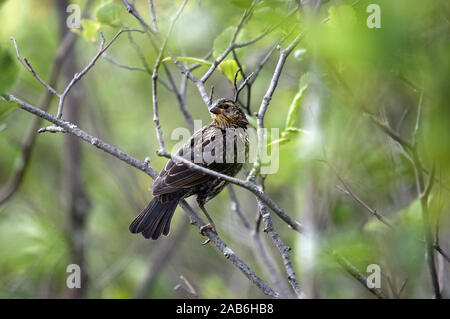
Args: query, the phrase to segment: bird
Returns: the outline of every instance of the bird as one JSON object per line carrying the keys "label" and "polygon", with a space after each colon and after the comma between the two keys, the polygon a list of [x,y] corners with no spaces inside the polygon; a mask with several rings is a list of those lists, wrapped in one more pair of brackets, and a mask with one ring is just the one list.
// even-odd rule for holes
{"label": "bird", "polygon": [[[196,195],[197,204],[206,217],[209,223],[200,227],[200,232],[203,236],[208,228],[217,234],[215,225],[204,204],[219,194],[228,183],[222,179],[199,171],[189,167],[183,162],[170,159],[166,164],[151,186],[153,199],[132,222],[129,227],[130,233],[141,233],[145,238],[158,239],[163,233],[166,237],[169,233],[171,220],[178,204],[181,200],[191,196]],[[234,100],[229,98],[220,98],[211,103],[208,109],[212,116],[212,122],[204,126],[193,134],[177,152],[176,154],[198,165],[229,176],[235,176],[241,169],[248,156],[249,142],[247,128],[249,123],[236,98]]]}

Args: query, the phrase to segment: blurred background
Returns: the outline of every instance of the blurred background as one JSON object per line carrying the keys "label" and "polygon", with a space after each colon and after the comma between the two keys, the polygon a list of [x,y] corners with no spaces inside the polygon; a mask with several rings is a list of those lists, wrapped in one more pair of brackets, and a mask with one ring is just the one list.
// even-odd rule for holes
{"label": "blurred background", "polygon": [[[308,298],[372,298],[370,291],[348,274],[326,251],[337,251],[368,277],[367,265],[378,264],[381,270],[381,289],[391,298],[432,298],[434,294],[425,255],[423,208],[418,197],[414,167],[401,147],[379,127],[387,124],[405,140],[416,143],[426,184],[434,168],[433,186],[427,204],[433,244],[444,252],[434,250],[437,275],[443,296],[449,296],[450,266],[444,255],[450,252],[449,226],[450,156],[450,38],[450,2],[445,0],[426,1],[412,0],[329,1],[257,0],[253,12],[239,34],[238,42],[250,40],[274,24],[277,28],[255,43],[235,52],[246,73],[252,73],[277,44],[285,48],[300,31],[305,35],[288,59],[265,118],[265,126],[283,132],[280,140],[271,141],[279,146],[279,170],[265,178],[266,192],[291,216],[302,223],[308,231],[307,237],[294,232],[273,213],[274,227],[291,250],[291,256],[301,286]],[[78,139],[62,133],[36,135],[37,129],[49,125],[11,103],[0,99],[0,298],[262,298],[266,297],[211,244],[202,247],[203,238],[178,207],[168,236],[153,241],[128,233],[129,223],[152,198],[149,187],[153,181],[145,174]],[[82,70],[97,53],[101,31],[108,42],[122,27],[143,28],[120,1],[0,0],[0,93],[11,93],[56,115],[58,101],[18,62],[11,36],[16,39],[22,57],[26,57],[40,77],[61,92],[76,72]],[[67,99],[63,118],[140,160],[150,157],[152,167],[159,171],[167,160],[154,154],[159,147],[153,122],[151,73],[157,55],[146,34],[122,34],[81,81],[75,85]],[[207,205],[222,238],[268,285],[284,288],[284,297],[292,297],[280,254],[261,226],[255,234],[257,209],[253,194],[234,186],[241,210],[252,227],[246,229],[226,189]],[[251,0],[190,0],[177,22],[168,43],[170,51],[191,66],[198,58],[212,61],[223,52],[245,9],[253,5]],[[182,113],[175,95],[160,84],[158,90],[160,118],[168,151],[179,141],[170,139],[173,129],[191,125]],[[178,87],[186,83],[187,109],[192,119],[210,122],[209,114],[194,84],[184,78],[175,64],[165,61]],[[250,114],[257,112],[271,79],[280,53],[275,47],[251,88]],[[214,97],[231,97],[235,63],[232,54],[206,83],[207,90],[214,86]],[[181,0],[153,1],[160,33],[165,34]],[[67,289],[68,264],[79,264],[83,273],[81,289]],[[73,10],[66,11],[70,3],[82,9],[81,29],[68,28],[66,23]],[[380,28],[368,28],[369,4],[378,4]],[[133,3],[145,22],[152,25],[148,1],[137,0]],[[61,59],[57,55],[68,33],[74,42]],[[256,243],[260,240],[274,269],[269,270]],[[355,197],[381,215],[391,228],[372,215]],[[208,67],[202,61],[192,74],[202,76]],[[245,178],[248,165],[238,177]],[[161,68],[161,79],[169,81]],[[277,277],[284,281],[274,286]],[[247,101],[245,90],[240,99]]]}

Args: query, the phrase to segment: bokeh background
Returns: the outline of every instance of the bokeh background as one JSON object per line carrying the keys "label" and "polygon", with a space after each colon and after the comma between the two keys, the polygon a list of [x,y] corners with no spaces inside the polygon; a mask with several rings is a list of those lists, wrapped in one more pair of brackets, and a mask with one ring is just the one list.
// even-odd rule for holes
{"label": "bokeh background", "polygon": [[[399,146],[374,124],[369,113],[389,124],[405,139],[411,141],[418,122],[416,139],[426,182],[434,164],[436,175],[429,202],[432,231],[444,251],[449,252],[450,90],[450,5],[448,1],[391,0],[349,1],[260,1],[237,40],[245,41],[261,33],[268,25],[279,24],[275,30],[256,43],[237,52],[246,72],[254,71],[265,54],[281,39],[284,48],[298,32],[305,31],[305,36],[288,59],[265,118],[265,126],[285,132],[279,144],[279,171],[266,177],[266,191],[289,215],[303,223],[308,230],[308,237],[295,233],[274,215],[274,227],[291,250],[294,267],[307,298],[373,298],[372,294],[339,266],[324,250],[334,250],[345,256],[359,271],[367,275],[367,265],[378,264],[382,270],[381,287],[391,298],[433,298],[433,291],[425,257],[422,210],[417,193],[414,170]],[[63,134],[45,133],[37,136],[17,190],[0,203],[0,298],[195,298],[185,284],[190,283],[200,298],[265,298],[213,245],[201,246],[203,238],[181,209],[177,208],[169,236],[154,242],[129,233],[128,224],[151,199],[150,177],[88,144]],[[49,80],[57,51],[65,32],[76,34],[74,49],[65,57],[55,88],[62,90],[75,73],[83,69],[97,52],[101,30],[108,41],[122,27],[141,27],[120,1],[69,1],[85,11],[82,30],[69,30],[66,25],[68,0],[2,0],[0,4],[0,93],[12,93],[30,103],[40,107],[46,90],[17,60],[11,37],[15,37],[21,53],[44,80]],[[102,58],[74,88],[66,102],[64,118],[71,120],[83,129],[141,160],[150,156],[152,166],[159,171],[167,160],[154,154],[158,147],[152,114],[151,75],[141,69],[146,67],[141,56],[151,70],[157,56],[146,35],[133,33],[131,39],[124,33],[107,52],[109,59],[141,70],[128,70]],[[212,61],[244,12],[252,4],[250,0],[190,0],[177,23],[169,42],[170,51],[178,56],[204,58],[214,47]],[[255,235],[262,240],[280,276],[287,280],[280,255],[262,228],[258,235],[246,229],[233,208],[228,191],[224,191],[207,205],[223,240],[260,276],[272,285],[271,279],[255,246]],[[0,193],[6,194],[21,163],[21,156],[35,117],[2,100],[0,104]],[[178,127],[189,127],[173,94],[159,84],[158,91],[161,121],[168,150],[179,141],[170,139],[171,132]],[[257,112],[271,79],[279,54],[276,48],[254,83],[251,92],[251,112]],[[192,118],[209,122],[208,112],[193,83],[188,81],[186,95],[187,106]],[[159,29],[164,35],[181,1],[154,0]],[[206,86],[215,86],[215,97],[232,96],[232,86],[225,69],[215,71]],[[241,209],[254,228],[257,212],[254,195],[235,186]],[[444,296],[449,296],[450,264],[437,251],[435,257],[438,276]],[[81,264],[83,279],[81,289],[68,289],[66,266],[73,263]],[[360,198],[394,226],[395,231],[382,224],[348,194],[342,181]],[[373,2],[381,7],[381,28],[368,29],[366,7]],[[147,1],[137,0],[134,4],[146,22],[152,24]],[[174,63],[166,62],[179,86],[182,75]],[[49,111],[56,115],[57,102],[55,98],[48,105]],[[200,77],[208,68],[202,65],[192,73]],[[288,119],[289,110],[297,103],[297,112]],[[287,17],[299,5],[300,10]],[[37,128],[48,125],[42,121]]]}

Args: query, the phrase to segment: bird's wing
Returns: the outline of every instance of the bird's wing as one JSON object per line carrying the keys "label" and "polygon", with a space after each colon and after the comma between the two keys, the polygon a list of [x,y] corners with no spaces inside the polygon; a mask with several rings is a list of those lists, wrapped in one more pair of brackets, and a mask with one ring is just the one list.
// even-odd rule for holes
{"label": "bird's wing", "polygon": [[[234,163],[226,163],[224,155],[224,132],[214,126],[209,125],[198,131],[189,139],[177,153],[177,155],[182,157],[201,166],[215,171],[220,173],[227,174],[233,167]],[[175,192],[181,189],[190,188],[206,182],[215,177],[190,168],[181,162],[177,162],[169,160],[152,186],[154,196]],[[203,155],[205,150],[215,158],[223,158],[222,162],[211,160],[205,160]]]}

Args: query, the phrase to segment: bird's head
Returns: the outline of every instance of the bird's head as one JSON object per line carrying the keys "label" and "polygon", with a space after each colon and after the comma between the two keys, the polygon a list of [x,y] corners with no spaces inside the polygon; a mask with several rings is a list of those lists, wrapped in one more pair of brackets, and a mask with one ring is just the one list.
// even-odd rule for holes
{"label": "bird's head", "polygon": [[230,99],[222,98],[217,100],[209,107],[209,112],[213,113],[213,120],[216,125],[222,128],[237,127],[246,128],[249,123],[245,114],[235,101]]}

